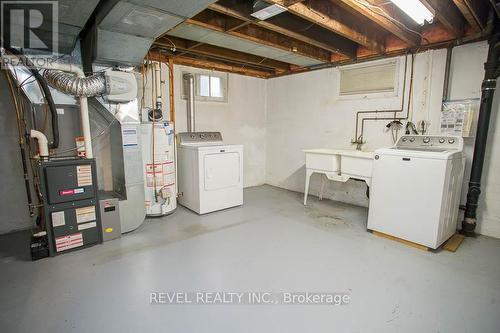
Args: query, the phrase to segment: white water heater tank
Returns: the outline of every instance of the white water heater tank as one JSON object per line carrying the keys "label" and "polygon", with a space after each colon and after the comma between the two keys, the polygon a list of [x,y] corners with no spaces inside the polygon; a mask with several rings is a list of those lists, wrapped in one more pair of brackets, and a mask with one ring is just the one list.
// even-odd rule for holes
{"label": "white water heater tank", "polygon": [[146,213],[147,216],[164,216],[174,211],[177,206],[177,190],[175,152],[175,136],[173,123],[166,121],[160,121],[156,122],[141,123],[141,137],[144,168],[145,201]]}

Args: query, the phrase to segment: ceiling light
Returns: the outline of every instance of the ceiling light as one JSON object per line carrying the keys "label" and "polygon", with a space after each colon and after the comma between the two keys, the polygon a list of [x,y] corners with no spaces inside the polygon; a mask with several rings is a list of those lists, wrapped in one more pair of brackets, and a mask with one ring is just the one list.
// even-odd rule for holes
{"label": "ceiling light", "polygon": [[253,8],[254,12],[250,15],[260,20],[265,20],[271,17],[279,14],[283,12],[287,11],[287,8],[277,4],[270,5],[270,4],[264,1],[260,0],[256,0],[253,4]]}
{"label": "ceiling light", "polygon": [[434,15],[420,0],[391,0],[392,4],[393,3],[419,24],[422,25],[426,22],[432,22]]}

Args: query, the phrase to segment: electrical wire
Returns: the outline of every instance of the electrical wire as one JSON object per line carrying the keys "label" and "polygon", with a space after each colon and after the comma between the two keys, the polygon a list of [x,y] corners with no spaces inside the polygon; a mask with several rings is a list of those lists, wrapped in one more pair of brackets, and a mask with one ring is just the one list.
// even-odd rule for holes
{"label": "electrical wire", "polygon": [[165,35],[161,37],[164,38],[169,41],[172,45],[172,47],[171,51],[174,52],[177,50],[175,43]]}
{"label": "electrical wire", "polygon": [[[268,59],[267,57],[263,57],[262,60],[261,60],[256,64],[257,66],[261,64],[266,60]],[[247,64],[250,65],[250,63],[249,62],[245,62],[241,67],[239,70],[239,71],[243,70],[246,66]]]}
{"label": "electrical wire", "polygon": [[430,42],[423,34],[408,27],[403,23],[392,17],[382,8],[380,6],[374,5],[370,3],[365,0],[355,0],[355,2],[363,6],[375,14],[383,17],[389,20],[405,30],[412,33],[417,35],[423,39],[426,43],[430,44]]}

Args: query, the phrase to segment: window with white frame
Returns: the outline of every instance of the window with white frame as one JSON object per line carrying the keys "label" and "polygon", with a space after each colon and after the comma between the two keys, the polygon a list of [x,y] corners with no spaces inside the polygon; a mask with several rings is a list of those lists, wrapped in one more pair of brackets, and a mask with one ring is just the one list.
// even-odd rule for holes
{"label": "window with white frame", "polygon": [[[195,99],[201,101],[206,101],[227,102],[227,74],[222,73],[206,72],[199,72],[193,73],[195,80]],[[183,85],[182,98],[187,99],[189,89],[187,80],[183,80]],[[182,72],[182,77],[188,73],[186,72]]]}
{"label": "window with white frame", "polygon": [[392,59],[388,61],[386,60],[373,63],[346,66],[340,69],[339,96],[359,95],[361,94],[368,95],[386,94],[397,93],[398,85],[398,67],[399,61]]}

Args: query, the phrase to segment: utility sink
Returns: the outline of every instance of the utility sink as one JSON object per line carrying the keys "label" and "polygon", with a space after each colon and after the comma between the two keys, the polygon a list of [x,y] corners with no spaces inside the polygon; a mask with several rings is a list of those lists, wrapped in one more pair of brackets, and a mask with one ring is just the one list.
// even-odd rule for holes
{"label": "utility sink", "polygon": [[[306,204],[310,177],[313,173],[320,173],[325,175],[329,180],[345,182],[351,178],[355,179],[364,180],[370,187],[371,181],[374,153],[355,150],[341,149],[334,149],[321,148],[317,149],[308,149],[304,150],[306,161],[306,182],[304,204]],[[324,185],[324,181],[322,177],[320,196],[322,200]]]}
{"label": "utility sink", "polygon": [[340,175],[350,175],[353,179],[356,176],[371,178],[372,170],[372,164],[374,156],[374,152],[367,152],[355,150],[333,149],[327,149],[322,148],[318,149],[312,149],[304,150],[306,157],[306,168],[311,169],[337,173]]}

